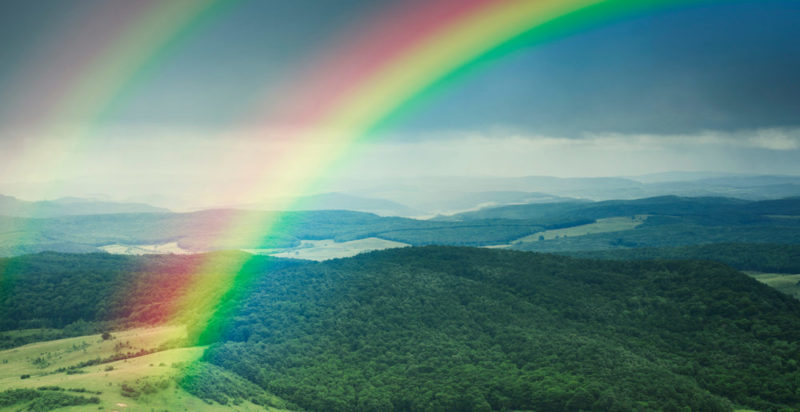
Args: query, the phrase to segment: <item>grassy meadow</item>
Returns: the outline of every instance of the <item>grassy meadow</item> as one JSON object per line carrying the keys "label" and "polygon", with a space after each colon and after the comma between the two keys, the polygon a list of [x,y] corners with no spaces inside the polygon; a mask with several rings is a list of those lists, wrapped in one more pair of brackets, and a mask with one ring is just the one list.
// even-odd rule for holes
{"label": "grassy meadow", "polygon": [[548,230],[534,233],[516,240],[508,244],[504,245],[490,246],[490,248],[503,248],[524,243],[528,243],[567,237],[575,237],[593,234],[614,232],[630,230],[635,228],[644,223],[648,216],[646,215],[637,215],[633,216],[629,216],[601,218],[592,223],[564,228]]}
{"label": "grassy meadow", "polygon": [[[30,344],[0,352],[0,387],[6,390],[48,388],[59,387],[63,393],[99,398],[99,404],[78,405],[59,409],[65,411],[83,411],[87,410],[110,411],[167,410],[171,411],[222,410],[258,411],[270,409],[245,401],[237,405],[222,405],[207,402],[187,392],[176,383],[184,366],[199,359],[206,347],[176,347],[186,336],[185,328],[176,326],[164,326],[149,328],[140,328],[112,333],[110,338],[104,340],[102,335],[91,335]],[[76,366],[98,359],[105,360],[121,353],[135,353],[142,350],[154,352],[146,355],[80,367]],[[0,407],[0,411],[26,410],[31,405],[17,404]]]}
{"label": "grassy meadow", "polygon": [[800,299],[800,274],[765,273],[757,272],[744,272],[757,280],[774,288],[779,291],[795,298]]}

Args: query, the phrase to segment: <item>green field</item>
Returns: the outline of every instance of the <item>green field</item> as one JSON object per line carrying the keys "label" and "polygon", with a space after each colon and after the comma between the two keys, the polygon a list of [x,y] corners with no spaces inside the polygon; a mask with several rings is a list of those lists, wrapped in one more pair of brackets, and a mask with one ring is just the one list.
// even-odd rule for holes
{"label": "green field", "polygon": [[770,286],[783,293],[792,296],[797,299],[800,299],[800,274],[760,273],[762,272],[745,272],[750,276],[759,281]]}
{"label": "green field", "polygon": [[[224,410],[257,411],[270,410],[246,401],[236,405],[210,404],[182,389],[176,383],[182,367],[199,359],[206,347],[181,347],[163,350],[158,349],[179,343],[186,335],[184,327],[167,326],[151,328],[142,328],[113,333],[111,339],[104,340],[99,334],[30,344],[0,352],[0,387],[4,390],[27,388],[56,387],[64,389],[63,393],[99,397],[100,403],[60,408],[64,411],[82,411],[87,410],[110,411],[167,410],[171,411]],[[105,362],[77,369],[80,373],[57,371],[61,368],[69,368],[84,362],[99,358],[104,359],[121,352],[136,352],[143,349],[156,351],[150,354],[112,362]],[[156,388],[154,392],[133,397],[123,395],[123,386],[140,389],[146,385]],[[15,411],[25,407],[21,403],[0,408],[0,411]],[[31,377],[21,379],[24,374]],[[85,392],[69,391],[77,389]]]}
{"label": "green field", "polygon": [[264,254],[276,257],[322,261],[331,259],[351,257],[365,252],[393,248],[410,246],[409,244],[372,237],[349,241],[339,242],[333,239],[315,240],[302,240],[300,245],[296,247],[281,249],[242,249],[246,252],[256,254]]}
{"label": "green field", "polygon": [[[406,243],[383,239],[375,237],[369,237],[347,241],[338,241],[334,239],[312,240],[300,240],[300,244],[296,247],[282,248],[250,249],[240,249],[245,252],[260,255],[268,255],[276,257],[320,261],[338,258],[351,257],[365,252],[400,247],[411,246]],[[98,248],[111,254],[130,255],[169,254],[187,254],[192,252],[179,247],[176,242],[161,244],[137,245],[124,245],[118,244],[103,246]]]}
{"label": "green field", "polygon": [[630,217],[619,217],[601,218],[593,223],[577,226],[560,229],[549,230],[535,233],[516,240],[510,244],[534,242],[542,240],[548,240],[566,237],[570,237],[583,236],[592,234],[622,231],[633,229],[640,225],[647,219],[647,215],[638,215]]}

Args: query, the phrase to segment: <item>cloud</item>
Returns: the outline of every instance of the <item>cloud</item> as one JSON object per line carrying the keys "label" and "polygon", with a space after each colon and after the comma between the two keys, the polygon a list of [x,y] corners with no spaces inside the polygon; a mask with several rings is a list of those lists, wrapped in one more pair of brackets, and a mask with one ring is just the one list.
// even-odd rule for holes
{"label": "cloud", "polygon": [[749,139],[749,142],[755,147],[781,151],[788,150],[796,150],[800,148],[800,129],[789,130],[783,129],[765,129],[757,132],[754,136]]}
{"label": "cloud", "polygon": [[[307,144],[298,144],[286,138],[287,130],[238,129],[225,131],[211,131],[203,129],[156,127],[120,127],[104,129],[87,141],[62,133],[25,144],[16,137],[14,145],[3,145],[14,151],[0,151],[0,192],[36,199],[68,195],[106,194],[120,199],[139,198],[156,195],[173,200],[167,204],[184,207],[233,204],[236,198],[245,204],[255,196],[299,195],[304,193],[273,192],[294,187],[306,191],[342,190],[348,180],[369,180],[380,186],[382,179],[434,176],[518,176],[545,175],[565,177],[627,176],[672,171],[709,171],[763,174],[800,174],[800,129],[764,129],[733,132],[708,131],[695,134],[583,134],[579,138],[496,130],[490,133],[469,131],[429,132],[411,139],[398,135],[362,140],[355,144],[331,143],[330,138],[339,136],[319,136]],[[342,151],[333,164],[320,164],[328,153]],[[311,186],[290,186],[295,181]]]}
{"label": "cloud", "polygon": [[[760,149],[775,151],[792,151],[800,149],[800,128],[767,128],[763,129],[731,131],[703,131],[696,133],[668,134],[643,134],[635,133],[631,134],[611,133],[585,133],[577,140],[585,140],[599,144],[617,144],[625,146],[637,145],[650,147],[671,148],[685,147],[690,148],[717,148],[722,150],[728,148]],[[531,137],[537,139],[536,135]]]}

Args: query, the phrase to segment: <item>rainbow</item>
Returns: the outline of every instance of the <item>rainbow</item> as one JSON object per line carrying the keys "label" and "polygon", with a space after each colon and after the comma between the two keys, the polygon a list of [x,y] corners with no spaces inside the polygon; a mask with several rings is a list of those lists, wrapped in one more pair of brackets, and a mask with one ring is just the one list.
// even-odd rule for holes
{"label": "rainbow", "polygon": [[[308,69],[284,82],[281,105],[262,103],[247,114],[242,122],[264,131],[264,138],[285,142],[264,166],[247,172],[257,183],[237,189],[231,204],[244,203],[267,193],[281,193],[286,200],[281,206],[287,210],[298,195],[311,191],[324,173],[344,163],[354,143],[376,138],[425,100],[457,79],[519,49],[620,19],[700,2],[683,0],[445,0],[401,4],[375,14],[361,25],[344,34],[327,53],[309,58]],[[156,1],[132,8],[123,23],[78,67],[71,67],[44,100],[55,102],[47,108],[42,125],[61,127],[64,120],[77,114],[91,119],[88,126],[55,152],[74,153],[90,140],[89,128],[102,120],[156,64],[205,22],[226,16],[225,11],[238,6],[236,0],[206,0],[198,1]],[[246,256],[210,254],[187,270],[194,273],[192,284],[179,289],[165,318],[188,323],[203,331],[211,322],[218,303],[236,282]],[[279,214],[240,213],[209,225],[214,240],[211,249],[220,249],[232,244],[256,244],[279,223]],[[29,153],[53,153],[53,149],[30,147]]]}
{"label": "rainbow", "polygon": [[[284,151],[276,155],[276,161],[255,172],[261,185],[244,190],[241,195],[246,196],[266,190],[286,195],[287,202],[276,210],[289,209],[292,199],[307,191],[313,191],[313,186],[322,174],[342,163],[355,141],[380,138],[381,131],[435,91],[463,73],[520,48],[617,18],[654,10],[678,2],[652,1],[547,0],[539,1],[506,1],[473,0],[436,2],[413,8],[394,10],[376,18],[368,30],[356,33],[343,47],[318,58],[312,66],[325,68],[324,73],[316,71],[299,76],[299,83],[289,83],[290,98],[285,107],[271,111],[262,123],[266,129],[277,123],[283,125],[281,139],[291,142]],[[195,312],[194,325],[207,325],[215,312],[211,303],[219,300],[227,286],[233,284],[243,263],[225,255],[226,264],[212,256],[196,268],[201,290],[220,292],[203,303],[211,310]],[[278,215],[241,214],[233,216],[217,228],[217,246],[238,243],[255,244],[278,223]],[[195,308],[201,300],[195,297],[185,307]],[[398,16],[391,25],[386,16]],[[235,199],[242,203],[249,198]],[[213,337],[214,330],[205,332]],[[219,328],[219,318],[213,328]]]}

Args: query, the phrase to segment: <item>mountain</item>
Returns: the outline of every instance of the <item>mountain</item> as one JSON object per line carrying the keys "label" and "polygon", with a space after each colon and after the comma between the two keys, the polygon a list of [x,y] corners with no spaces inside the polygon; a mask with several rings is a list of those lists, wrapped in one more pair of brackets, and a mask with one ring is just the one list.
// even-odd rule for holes
{"label": "mountain", "polygon": [[512,178],[490,177],[435,177],[396,179],[385,179],[378,186],[367,182],[349,184],[349,192],[400,202],[416,209],[425,210],[435,214],[443,214],[478,208],[483,204],[523,203],[549,201],[563,201],[572,198],[586,199],[635,198],[646,196],[647,192],[643,190],[643,184],[630,179],[620,178],[563,178],[543,176],[529,176]]}
{"label": "mountain", "polygon": [[[314,211],[315,210],[344,210],[371,213],[383,216],[415,216],[423,213],[403,204],[385,199],[372,198],[336,192],[330,192],[301,197],[291,202],[289,210],[297,211],[302,210]],[[275,207],[269,202],[259,204],[243,206],[242,208],[248,209],[275,210]],[[277,205],[283,202],[274,202]]]}
{"label": "mountain", "polygon": [[[800,196],[800,177],[775,175],[740,175],[717,173],[670,172],[660,174],[631,177],[585,178],[564,178],[544,176],[534,176],[507,178],[495,177],[444,177],[387,179],[376,185],[365,182],[348,183],[348,187],[341,190],[375,198],[382,198],[402,203],[417,209],[437,214],[450,214],[479,208],[488,205],[499,206],[504,204],[531,203],[522,196],[516,199],[512,193],[546,194],[552,198],[546,201],[563,201],[578,199],[599,201],[606,200],[624,200],[671,195],[687,197],[730,197],[751,200],[764,200]],[[470,201],[471,196],[478,198]]]}
{"label": "mountain", "polygon": [[626,178],[640,182],[649,184],[652,183],[669,182],[694,181],[704,179],[724,177],[733,177],[746,176],[746,175],[730,173],[705,171],[694,172],[684,171],[671,171],[669,172],[654,173],[642,175],[628,176]]}
{"label": "mountain", "polygon": [[695,197],[660,196],[631,200],[613,200],[593,202],[573,202],[538,204],[515,205],[484,209],[450,216],[447,220],[458,221],[489,219],[549,219],[578,218],[595,219],[619,216],[646,215],[680,216],[694,219],[721,220],[755,220],[767,215],[800,215],[800,197],[759,201],[751,201],[733,198],[717,197]]}
{"label": "mountain", "polygon": [[440,190],[428,192],[426,197],[418,196],[415,205],[419,208],[427,211],[431,214],[446,215],[473,210],[478,210],[486,208],[517,204],[531,204],[565,202],[579,200],[545,193],[518,191],[493,191],[465,192]]}
{"label": "mountain", "polygon": [[651,194],[672,194],[684,196],[714,196],[731,197],[754,200],[762,200],[796,196],[800,196],[800,177],[794,176],[734,176],[727,176],[706,178],[688,181],[664,182],[659,182],[648,185],[648,189]]}
{"label": "mountain", "polygon": [[121,203],[71,197],[60,198],[55,200],[30,202],[21,200],[10,196],[0,195],[0,215],[7,216],[43,218],[65,216],[134,213],[162,213],[169,212],[169,210],[142,203]]}

